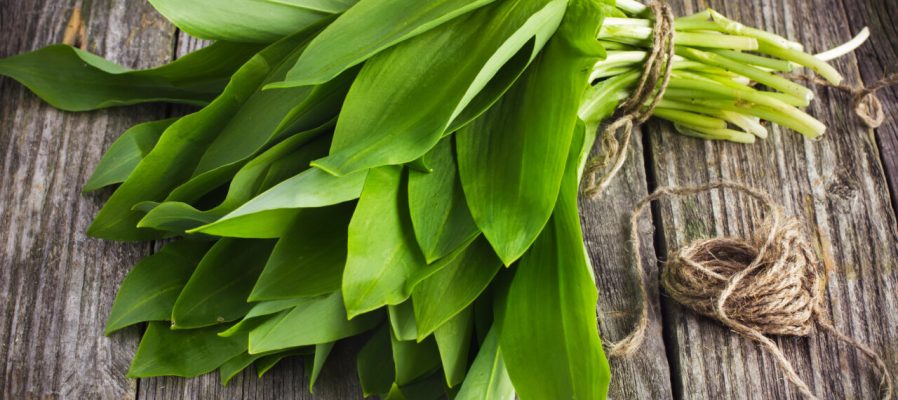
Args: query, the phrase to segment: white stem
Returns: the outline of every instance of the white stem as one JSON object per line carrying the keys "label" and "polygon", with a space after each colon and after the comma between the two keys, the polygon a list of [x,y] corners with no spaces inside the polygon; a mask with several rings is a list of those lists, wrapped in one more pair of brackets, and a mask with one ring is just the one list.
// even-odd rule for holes
{"label": "white stem", "polygon": [[616,0],[616,7],[631,15],[635,15],[644,12],[647,8],[646,6],[635,0]]}
{"label": "white stem", "polygon": [[866,41],[870,35],[870,30],[865,26],[854,38],[836,47],[826,51],[816,54],[815,57],[824,61],[830,61],[845,55],[856,49]]}

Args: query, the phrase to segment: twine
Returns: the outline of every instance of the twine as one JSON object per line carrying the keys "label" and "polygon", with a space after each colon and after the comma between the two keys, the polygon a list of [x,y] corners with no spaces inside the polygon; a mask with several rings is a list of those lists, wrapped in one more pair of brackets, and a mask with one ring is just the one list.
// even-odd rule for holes
{"label": "twine", "polygon": [[[620,116],[603,130],[601,143],[604,150],[602,158],[591,160],[586,170],[587,182],[584,193],[591,198],[595,199],[606,189],[626,161],[627,153],[634,126],[644,123],[652,114],[657,105],[662,99],[670,80],[675,46],[674,14],[670,6],[662,0],[650,3],[649,7],[655,16],[652,50],[643,66],[643,70],[635,90],[628,100],[619,106],[617,112]],[[622,132],[623,148],[617,138],[618,132]],[[608,166],[614,160],[612,168],[606,173],[602,173]]]}
{"label": "twine", "polygon": [[854,87],[844,84],[834,85],[825,80],[815,76],[803,75],[797,75],[797,78],[820,85],[836,89],[847,93],[852,96],[852,107],[855,113],[865,124],[868,128],[875,129],[881,126],[885,119],[885,114],[882,104],[877,96],[877,91],[893,86],[898,85],[898,73],[893,73],[882,78],[876,82],[868,86]]}
{"label": "twine", "polygon": [[875,365],[882,377],[880,384],[886,390],[883,399],[890,400],[895,389],[883,359],[867,346],[838,331],[826,316],[823,301],[826,282],[817,257],[803,235],[800,223],[795,218],[786,218],[782,208],[774,202],[768,194],[739,183],[719,182],[699,186],[669,187],[660,188],[637,203],[630,220],[633,264],[638,272],[642,309],[635,328],[627,337],[611,346],[610,355],[627,356],[639,348],[646,336],[649,304],[640,252],[639,218],[654,200],[686,196],[718,189],[729,189],[741,192],[761,202],[768,211],[759,233],[749,240],[738,238],[715,238],[696,241],[670,254],[661,272],[660,281],[666,292],[678,303],[700,314],[717,320],[736,332],[757,342],[773,356],[787,379],[807,398],[818,399],[797,373],[780,348],[768,335],[808,336],[816,329],[825,331],[864,354]]}

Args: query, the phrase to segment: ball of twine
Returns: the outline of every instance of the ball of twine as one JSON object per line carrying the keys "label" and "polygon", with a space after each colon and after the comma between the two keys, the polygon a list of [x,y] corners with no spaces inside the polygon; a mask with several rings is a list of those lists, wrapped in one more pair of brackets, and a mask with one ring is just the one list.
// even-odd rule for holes
{"label": "ball of twine", "polygon": [[671,253],[661,274],[661,283],[668,295],[677,302],[700,314],[721,320],[728,319],[751,330],[767,335],[784,335],[803,336],[809,334],[813,325],[814,311],[821,298],[822,280],[817,272],[818,261],[801,235],[797,221],[791,220],[774,230],[765,229],[775,235],[765,249],[764,237],[756,237],[751,242],[736,238],[716,238],[697,241]]}
{"label": "ball of twine", "polygon": [[699,314],[715,319],[736,332],[757,342],[774,357],[787,379],[807,398],[817,398],[805,382],[798,375],[779,347],[768,335],[806,336],[818,329],[828,332],[864,354],[878,369],[882,377],[880,384],[885,389],[883,399],[890,400],[894,389],[887,367],[882,358],[867,346],[843,334],[832,325],[823,306],[823,299],[826,283],[818,259],[803,234],[799,220],[785,217],[782,208],[773,201],[768,194],[738,183],[724,181],[700,186],[662,187],[638,203],[631,217],[631,254],[638,274],[642,305],[636,328],[627,337],[611,346],[611,356],[626,356],[636,351],[644,340],[648,325],[648,297],[640,252],[639,218],[652,202],[659,199],[692,195],[717,189],[731,189],[745,194],[761,202],[768,210],[767,216],[752,239],[728,238],[715,238],[699,240],[671,253],[661,272],[660,281],[667,294],[677,302]]}

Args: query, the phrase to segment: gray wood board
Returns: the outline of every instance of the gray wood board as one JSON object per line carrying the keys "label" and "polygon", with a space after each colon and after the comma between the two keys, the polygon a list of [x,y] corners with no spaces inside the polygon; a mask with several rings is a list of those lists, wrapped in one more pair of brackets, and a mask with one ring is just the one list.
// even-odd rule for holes
{"label": "gray wood board", "polygon": [[[139,338],[137,328],[108,338],[103,335],[103,325],[118,286],[131,265],[149,252],[149,244],[121,244],[88,238],[83,232],[109,192],[84,196],[79,191],[104,150],[124,130],[135,123],[164,117],[162,105],[75,115],[54,110],[11,79],[0,79],[0,204],[0,300],[0,372],[1,397],[13,399],[44,398],[134,398],[137,383],[124,377]],[[146,2],[122,1],[93,1],[82,8],[87,38],[85,48],[129,67],[148,67],[169,61],[174,30]],[[0,3],[0,56],[9,56],[61,41],[76,1],[45,1],[7,0]]]}
{"label": "gray wood board", "polygon": [[[774,127],[770,139],[751,146],[726,143],[703,142],[677,135],[666,125],[655,125],[650,136],[650,163],[659,185],[697,184],[724,179],[747,183],[770,192],[790,213],[802,220],[828,271],[829,288],[825,299],[837,329],[872,346],[885,357],[893,372],[898,370],[898,320],[892,311],[898,304],[898,236],[886,178],[875,138],[850,114],[849,97],[832,90],[817,89],[819,96],[808,110],[829,126],[828,134],[819,141],[806,140],[794,132]],[[774,360],[755,345],[706,318],[699,317],[662,297],[667,317],[665,324],[670,336],[674,383],[676,397],[692,399],[742,398],[746,399],[801,398],[783,377]],[[737,20],[771,30],[806,44],[810,51],[821,51],[855,34],[847,24],[845,11],[857,2],[764,0],[756,2],[712,2],[711,6]],[[798,372],[821,398],[877,399],[879,378],[872,367],[854,351],[822,333],[806,338],[777,338]],[[700,237],[745,235],[753,230],[762,211],[759,206],[733,193],[715,193],[681,201],[660,203],[660,254]],[[858,58],[852,54],[834,62],[852,83],[859,81]],[[699,11],[698,4],[687,4],[679,13]],[[891,124],[879,130],[882,136],[894,136],[896,131],[886,132]],[[891,110],[895,107],[894,98],[886,99]]]}

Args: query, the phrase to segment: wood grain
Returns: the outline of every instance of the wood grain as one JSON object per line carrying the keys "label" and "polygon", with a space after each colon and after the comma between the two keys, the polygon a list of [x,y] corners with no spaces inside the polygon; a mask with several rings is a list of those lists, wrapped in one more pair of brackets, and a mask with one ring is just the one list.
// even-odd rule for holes
{"label": "wood grain", "polygon": [[[659,185],[685,185],[725,179],[744,182],[768,191],[792,214],[802,219],[828,270],[829,286],[826,301],[838,330],[869,344],[886,358],[893,372],[898,370],[898,320],[892,311],[898,304],[898,236],[885,175],[875,139],[849,114],[846,95],[818,88],[819,97],[809,110],[831,128],[821,141],[808,141],[796,133],[775,127],[769,140],[753,145],[704,142],[675,135],[666,124],[652,131],[649,157]],[[755,345],[705,318],[699,317],[662,297],[668,319],[664,321],[670,334],[674,383],[677,397],[689,399],[743,399],[800,398],[782,377],[774,361]],[[711,5],[734,19],[773,31],[807,44],[810,51],[819,51],[854,34],[845,23],[845,10],[855,2],[766,0],[758,2],[731,2],[713,1]],[[800,374],[822,398],[878,399],[878,378],[873,369],[857,353],[822,334],[804,338],[781,338],[777,340]],[[661,203],[660,254],[696,238],[720,235],[744,235],[753,230],[760,208],[733,193],[715,193],[682,201]],[[858,78],[857,58],[850,55],[834,63],[854,83]],[[678,12],[697,12],[699,4],[688,4]]]}
{"label": "wood grain", "polygon": [[[867,25],[871,31],[871,37],[867,43],[856,51],[857,67],[865,85],[869,85],[887,75],[898,73],[898,11],[898,7],[894,2],[869,0],[860,2],[844,2],[841,8],[851,32],[857,32]],[[892,203],[898,213],[898,87],[892,87],[881,91],[878,95],[883,105],[886,118],[883,124],[875,133],[892,196]]]}
{"label": "wood grain", "polygon": [[[84,230],[108,194],[81,196],[80,187],[92,171],[104,149],[132,123],[163,117],[163,107],[146,107],[81,114],[57,112],[9,78],[0,78],[0,224],[0,300],[0,386],[3,398],[17,399],[42,398],[134,398],[136,382],[124,377],[137,343],[137,329],[107,338],[103,336],[103,324],[120,281],[131,265],[148,252],[148,245],[118,244],[85,237]],[[166,62],[170,58],[173,30],[146,2],[93,0],[83,7],[87,49],[130,67],[146,67]],[[0,2],[0,56],[7,56],[61,41],[67,22],[77,4],[73,1],[48,0],[44,1],[6,0]]]}
{"label": "wood grain", "polygon": [[[638,293],[630,255],[630,243],[622,238],[629,237],[629,213],[634,204],[634,200],[645,196],[649,191],[643,159],[642,138],[635,133],[628,155],[629,161],[622,169],[617,178],[600,198],[593,200],[585,197],[580,200],[581,218],[587,250],[594,267],[600,299],[597,306],[603,343],[620,340],[633,328],[641,306],[633,301]],[[660,316],[657,269],[646,265],[652,316],[646,341],[641,349],[634,355],[623,359],[612,359],[612,383],[609,394],[611,399],[668,399],[673,397]],[[652,220],[645,218],[640,226],[643,259],[655,259],[655,254],[652,239]]]}

